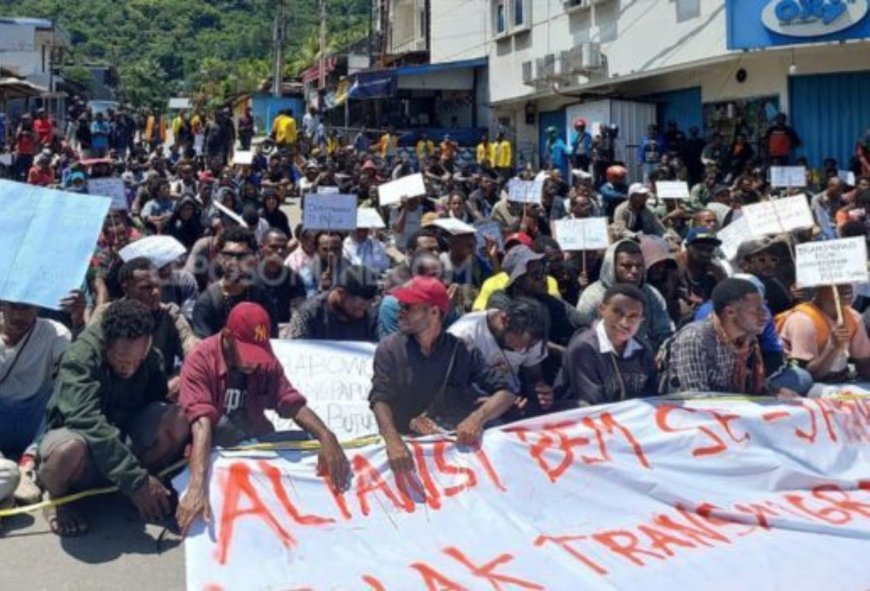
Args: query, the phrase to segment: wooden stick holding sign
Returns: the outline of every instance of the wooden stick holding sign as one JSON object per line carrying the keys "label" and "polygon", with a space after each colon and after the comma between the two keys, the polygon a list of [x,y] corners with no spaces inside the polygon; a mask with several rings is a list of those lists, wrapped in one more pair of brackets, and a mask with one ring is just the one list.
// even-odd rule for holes
{"label": "wooden stick holding sign", "polygon": [[586,251],[595,250],[606,250],[610,243],[610,239],[606,217],[594,217],[593,218],[567,219],[554,221],[556,239],[564,251],[581,251],[582,274],[587,274],[587,262]]}

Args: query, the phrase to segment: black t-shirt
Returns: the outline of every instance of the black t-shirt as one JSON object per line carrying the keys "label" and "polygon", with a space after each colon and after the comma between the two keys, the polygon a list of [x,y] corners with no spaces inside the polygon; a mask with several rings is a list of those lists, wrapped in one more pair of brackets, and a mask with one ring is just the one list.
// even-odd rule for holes
{"label": "black t-shirt", "polygon": [[218,333],[225,327],[229,313],[236,304],[246,301],[258,304],[265,308],[269,314],[271,321],[271,337],[277,337],[277,315],[272,298],[263,288],[255,284],[250,285],[239,296],[225,297],[221,292],[220,284],[216,282],[198,296],[194,306],[192,328],[195,334],[200,338],[206,338]]}
{"label": "black t-shirt", "polygon": [[331,310],[327,300],[329,291],[308,300],[301,306],[290,322],[289,337],[296,339],[350,341],[377,342],[376,317],[371,307],[362,319],[344,320],[338,318]]}
{"label": "black t-shirt", "polygon": [[245,402],[247,391],[247,377],[244,373],[233,368],[229,368],[227,376],[227,385],[224,398],[224,414],[231,415],[235,413],[244,412]]}
{"label": "black t-shirt", "polygon": [[291,315],[290,305],[293,300],[299,298],[306,299],[306,292],[304,283],[297,273],[286,266],[282,266],[281,274],[277,278],[271,279],[265,277],[262,273],[258,274],[257,285],[271,297],[276,313],[276,322],[280,324],[289,322]]}

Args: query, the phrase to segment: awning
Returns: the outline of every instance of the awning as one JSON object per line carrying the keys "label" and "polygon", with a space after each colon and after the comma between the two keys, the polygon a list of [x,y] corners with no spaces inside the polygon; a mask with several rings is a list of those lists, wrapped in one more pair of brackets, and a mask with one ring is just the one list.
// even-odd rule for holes
{"label": "awning", "polygon": [[[455,90],[469,90],[473,88],[473,68],[488,65],[487,57],[468,60],[411,66],[403,66],[397,68],[357,73],[353,78],[354,82],[348,94],[348,98],[358,100],[388,98],[394,97],[398,88],[407,88]],[[467,76],[443,76],[443,74],[456,74],[463,69],[468,70]]]}
{"label": "awning", "polygon": [[23,98],[39,96],[50,91],[49,89],[35,84],[26,80],[14,78],[4,78],[0,80],[0,98],[7,99]]}
{"label": "awning", "polygon": [[[318,61],[318,64],[304,71],[300,76],[304,84],[317,81],[320,79],[320,64]],[[334,71],[337,65],[337,58],[334,56],[328,56],[323,61],[324,77],[333,71]]]}

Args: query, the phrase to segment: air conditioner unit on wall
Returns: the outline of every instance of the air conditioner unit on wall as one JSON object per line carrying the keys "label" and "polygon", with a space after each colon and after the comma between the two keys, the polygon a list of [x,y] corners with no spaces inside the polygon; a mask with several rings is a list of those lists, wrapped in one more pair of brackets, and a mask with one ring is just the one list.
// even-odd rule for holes
{"label": "air conditioner unit on wall", "polygon": [[555,54],[547,54],[542,58],[535,59],[536,65],[535,79],[539,80],[545,80],[553,78],[555,75],[555,69],[556,61]]}
{"label": "air conditioner unit on wall", "polygon": [[596,70],[602,68],[602,57],[599,43],[591,42],[587,42],[578,47],[580,51],[581,56],[580,60],[584,71]]}
{"label": "air conditioner unit on wall", "polygon": [[522,63],[522,78],[523,84],[528,85],[534,85],[534,65],[533,61],[529,60]]}

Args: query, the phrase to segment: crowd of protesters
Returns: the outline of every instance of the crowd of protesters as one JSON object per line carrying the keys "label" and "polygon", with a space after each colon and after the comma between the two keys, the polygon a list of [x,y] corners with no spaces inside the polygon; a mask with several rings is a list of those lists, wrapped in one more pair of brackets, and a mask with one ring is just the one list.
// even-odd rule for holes
{"label": "crowd of protesters", "polygon": [[[870,144],[858,143],[855,182],[847,186],[833,161],[817,171],[807,164],[806,186],[787,193],[805,194],[816,220],[815,228],[745,241],[728,261],[716,233],[741,217],[741,207],[778,196],[768,183],[768,166],[793,162],[799,136],[780,115],[757,150],[738,135],[729,148],[718,135],[705,144],[696,131],[651,128],[636,154],[639,176],[631,180],[627,164],[614,161],[614,126],[589,131],[578,118],[570,142],[549,133],[547,166],[516,168],[512,144],[503,132],[463,149],[448,135],[437,141],[419,133],[413,146],[401,147],[395,129],[362,130],[348,138],[328,128],[316,113],[281,112],[260,144],[250,110],[236,120],[227,107],[205,115],[181,112],[171,119],[122,112],[92,115],[77,101],[67,130],[57,130],[43,111],[22,119],[14,135],[14,175],[31,184],[84,194],[90,178],[123,178],[129,207],[107,214],[84,284],[52,312],[14,301],[0,303],[0,500],[27,504],[107,483],[117,485],[148,520],[172,513],[171,489],[155,475],[189,449],[191,486],[174,511],[182,530],[209,511],[207,470],[210,448],[272,435],[266,408],[291,419],[320,443],[320,467],[339,489],[350,473],[341,445],[286,377],[268,342],[270,338],[377,342],[370,402],[394,472],[415,469],[405,437],[455,430],[459,443],[475,443],[487,425],[571,408],[674,393],[806,396],[814,384],[870,379],[867,284],[797,289],[793,249],[799,242],[867,235],[870,228]],[[291,225],[285,208],[318,191],[354,195],[381,220],[340,234]],[[604,251],[564,252],[554,231],[556,220],[607,216],[612,244]],[[122,261],[119,250],[147,236],[172,236],[186,251],[177,261],[159,266],[146,256]],[[419,171],[428,194],[407,196],[394,206],[380,206],[378,186]],[[46,509],[51,529],[61,535],[82,534],[88,523],[72,504]],[[540,205],[510,201],[506,184],[514,177],[544,181]],[[690,198],[680,201],[658,199],[656,184],[670,179],[690,182]],[[251,164],[233,165],[235,151],[252,149]],[[463,221],[470,230],[444,230],[439,220]],[[474,231],[495,221],[501,236]]]}

